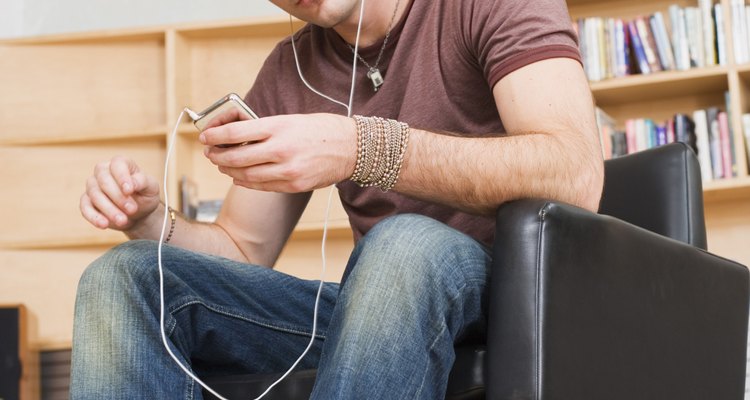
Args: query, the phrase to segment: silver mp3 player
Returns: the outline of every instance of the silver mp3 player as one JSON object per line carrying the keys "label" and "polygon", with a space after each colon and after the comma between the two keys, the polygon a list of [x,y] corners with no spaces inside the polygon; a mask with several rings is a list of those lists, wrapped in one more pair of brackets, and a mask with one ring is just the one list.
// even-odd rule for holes
{"label": "silver mp3 player", "polygon": [[203,131],[206,125],[216,116],[233,108],[253,119],[257,119],[258,117],[244,102],[236,93],[230,93],[217,101],[206,109],[198,113],[188,108],[185,108],[186,113],[193,119],[195,126],[201,131]]}

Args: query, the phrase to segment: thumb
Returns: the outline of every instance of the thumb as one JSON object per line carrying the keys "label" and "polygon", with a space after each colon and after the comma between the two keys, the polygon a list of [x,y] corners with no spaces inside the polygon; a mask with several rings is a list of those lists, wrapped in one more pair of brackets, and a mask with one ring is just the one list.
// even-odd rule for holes
{"label": "thumb", "polygon": [[134,186],[134,192],[142,196],[150,197],[154,196],[158,196],[159,190],[158,182],[154,179],[148,175],[140,171],[133,173],[132,178]]}

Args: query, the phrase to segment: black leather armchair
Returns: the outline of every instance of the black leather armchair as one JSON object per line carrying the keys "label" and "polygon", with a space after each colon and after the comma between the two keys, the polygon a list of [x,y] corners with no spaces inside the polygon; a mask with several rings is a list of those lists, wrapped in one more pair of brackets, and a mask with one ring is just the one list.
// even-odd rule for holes
{"label": "black leather armchair", "polygon": [[[707,252],[699,166],[693,153],[685,144],[672,144],[606,162],[604,194],[599,215],[559,202],[531,199],[509,203],[499,207],[490,297],[490,313],[486,344],[459,344],[446,399],[713,399],[743,399],[750,281],[746,267]],[[209,384],[228,398],[254,398],[276,377],[268,376],[208,377]],[[266,399],[307,399],[314,380],[314,371],[297,371],[269,394]]]}

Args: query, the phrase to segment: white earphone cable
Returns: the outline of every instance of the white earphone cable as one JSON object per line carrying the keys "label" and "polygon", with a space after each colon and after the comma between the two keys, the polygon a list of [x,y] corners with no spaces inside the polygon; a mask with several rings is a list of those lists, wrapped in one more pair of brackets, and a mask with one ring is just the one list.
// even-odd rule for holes
{"label": "white earphone cable", "polygon": [[[158,244],[157,258],[158,260],[160,299],[160,331],[163,344],[170,356],[184,372],[202,387],[221,400],[227,400],[211,388],[200,379],[177,358],[170,346],[166,336],[164,321],[165,311],[164,277],[162,255],[163,242],[165,237],[169,220],[169,210],[167,206],[169,202],[168,187],[167,181],[169,164],[178,129],[186,111],[182,110],[170,136],[164,167],[163,184],[165,206],[162,227]],[[289,375],[303,359],[313,345],[316,336],[320,296],[323,288],[327,266],[326,247],[328,224],[334,186],[331,186],[328,195],[327,205],[325,213],[321,247],[322,269],[314,307],[312,332],[310,340],[306,348],[288,370],[259,396],[254,400],[260,400],[274,387]],[[316,90],[304,78],[298,61],[293,32],[291,38],[296,68],[300,78],[309,89],[320,96],[347,109],[347,117],[352,117],[352,107],[355,89],[358,48],[364,11],[365,0],[361,0],[359,18],[354,50],[351,87],[348,105],[334,99]],[[290,14],[290,28],[292,25],[292,19]]]}

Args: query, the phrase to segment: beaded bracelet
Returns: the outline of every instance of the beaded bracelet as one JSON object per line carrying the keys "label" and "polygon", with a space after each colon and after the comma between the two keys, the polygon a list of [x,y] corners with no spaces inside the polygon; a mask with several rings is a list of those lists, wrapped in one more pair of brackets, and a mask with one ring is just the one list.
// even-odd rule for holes
{"label": "beaded bracelet", "polygon": [[361,187],[377,186],[386,192],[394,187],[398,179],[403,162],[410,131],[408,124],[394,120],[377,117],[367,117],[356,115],[354,117],[357,133],[357,157],[354,172],[350,179]]}
{"label": "beaded bracelet", "polygon": [[176,223],[176,219],[177,219],[175,210],[170,207],[172,206],[168,206],[168,212],[170,217],[171,223],[169,232],[166,238],[163,243],[168,243],[172,237],[172,236],[174,232]]}

